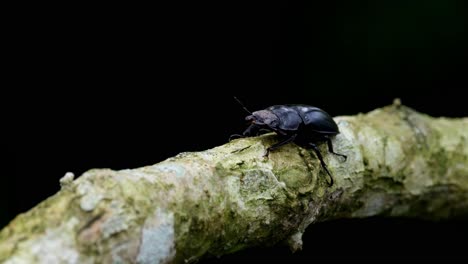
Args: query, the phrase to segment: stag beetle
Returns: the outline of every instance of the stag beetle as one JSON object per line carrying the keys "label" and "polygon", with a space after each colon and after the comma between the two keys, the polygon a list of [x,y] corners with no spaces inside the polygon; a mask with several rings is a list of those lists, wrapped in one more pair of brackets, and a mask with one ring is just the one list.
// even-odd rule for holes
{"label": "stag beetle", "polygon": [[325,141],[327,142],[329,152],[342,157],[346,160],[347,156],[334,152],[331,137],[340,133],[337,125],[331,116],[320,108],[306,105],[275,105],[259,111],[251,112],[235,97],[236,100],[249,115],[244,119],[250,123],[250,126],[244,131],[242,135],[237,134],[231,135],[230,140],[234,138],[254,136],[273,131],[280,137],[280,141],[267,148],[265,155],[267,158],[270,152],[290,142],[294,142],[303,147],[311,147],[314,151],[320,161],[321,165],[330,177],[329,187],[333,185],[333,179],[324,161],[321,153],[316,144]]}

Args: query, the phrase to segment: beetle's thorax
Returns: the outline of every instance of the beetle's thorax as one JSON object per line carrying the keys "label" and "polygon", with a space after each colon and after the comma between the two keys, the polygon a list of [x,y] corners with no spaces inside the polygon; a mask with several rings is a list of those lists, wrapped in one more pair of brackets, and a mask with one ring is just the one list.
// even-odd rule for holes
{"label": "beetle's thorax", "polygon": [[254,124],[261,125],[273,126],[277,125],[278,121],[278,117],[273,113],[271,111],[265,110],[260,110],[252,113],[252,115],[246,117],[246,121],[250,121]]}

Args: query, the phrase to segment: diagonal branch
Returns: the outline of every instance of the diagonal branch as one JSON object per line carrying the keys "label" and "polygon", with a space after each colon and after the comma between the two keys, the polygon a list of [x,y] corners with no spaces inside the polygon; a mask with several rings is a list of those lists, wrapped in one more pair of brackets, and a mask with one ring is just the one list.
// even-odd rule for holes
{"label": "diagonal branch", "polygon": [[0,262],[13,263],[107,263],[114,262],[135,263],[178,263],[195,261],[207,255],[221,255],[258,245],[270,245],[286,240],[293,251],[301,248],[301,237],[307,226],[315,222],[339,218],[358,218],[379,215],[437,219],[468,215],[468,119],[433,118],[397,104],[363,114],[336,118],[341,132],[334,140],[335,151],[348,155],[347,162],[334,155],[328,155],[326,143],[320,147],[335,182],[333,186],[328,186],[326,173],[321,167],[314,153],[290,144],[270,153],[269,160],[263,157],[266,148],[276,142],[276,136],[269,134],[254,138],[239,139],[203,152],[183,153],[154,165],[136,169],[115,171],[106,169],[90,170],[74,181],[70,173],[61,179],[61,191],[15,219],[0,232]]}

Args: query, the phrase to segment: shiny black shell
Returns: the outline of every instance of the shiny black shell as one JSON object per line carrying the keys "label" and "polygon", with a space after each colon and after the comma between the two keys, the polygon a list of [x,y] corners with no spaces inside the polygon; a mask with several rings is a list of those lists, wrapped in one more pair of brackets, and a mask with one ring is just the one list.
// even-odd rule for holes
{"label": "shiny black shell", "polygon": [[317,132],[318,134],[335,135],[339,133],[338,126],[330,115],[321,109],[316,107],[305,105],[276,105],[267,108],[264,110],[270,111],[278,117],[279,122],[278,129],[285,131],[294,131],[299,130],[301,126],[305,128],[309,131]]}

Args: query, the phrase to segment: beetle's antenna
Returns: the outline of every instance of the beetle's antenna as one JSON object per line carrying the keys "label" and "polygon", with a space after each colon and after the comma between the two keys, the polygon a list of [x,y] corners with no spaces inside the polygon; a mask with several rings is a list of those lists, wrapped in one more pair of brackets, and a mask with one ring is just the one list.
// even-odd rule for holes
{"label": "beetle's antenna", "polygon": [[241,101],[235,96],[234,97],[234,98],[241,106],[245,111],[251,115],[252,115],[251,111],[249,111]]}

